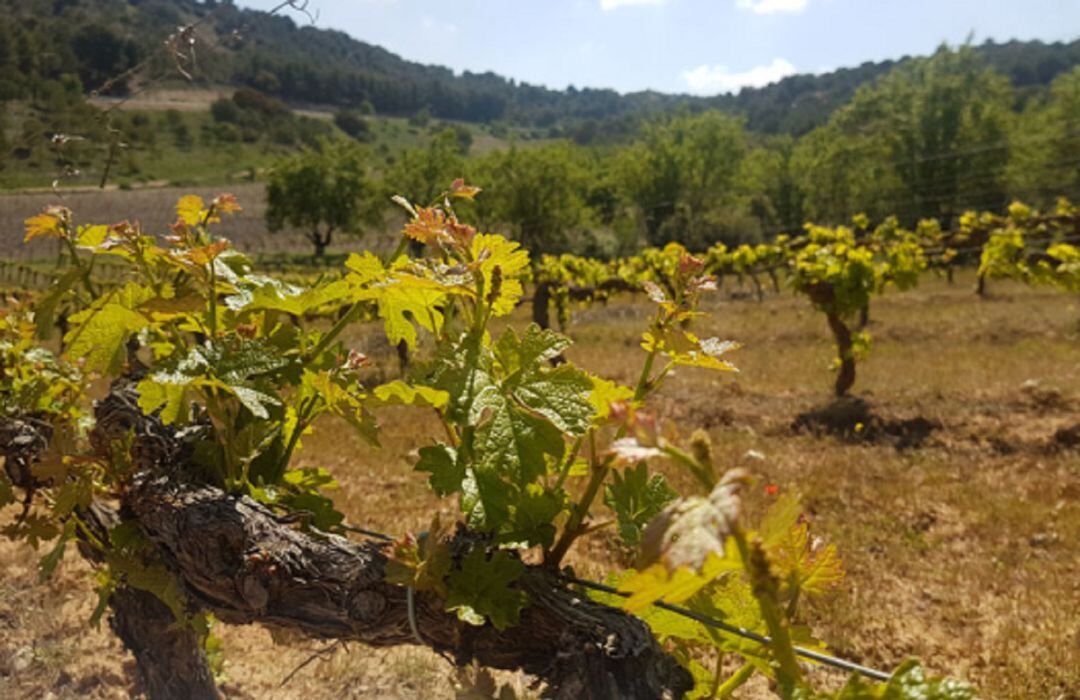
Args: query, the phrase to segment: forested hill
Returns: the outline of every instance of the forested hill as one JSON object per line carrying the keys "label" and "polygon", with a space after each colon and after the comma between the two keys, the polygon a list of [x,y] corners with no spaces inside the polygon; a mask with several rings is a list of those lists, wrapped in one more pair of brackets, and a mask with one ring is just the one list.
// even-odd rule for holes
{"label": "forested hill", "polygon": [[[622,95],[607,89],[553,90],[489,73],[455,73],[450,69],[410,62],[382,48],[353,39],[342,32],[312,26],[304,16],[288,9],[277,15],[237,8],[233,4],[187,0],[0,0],[6,20],[0,27],[0,100],[32,96],[42,81],[54,80],[75,68],[86,90],[101,88],[111,78],[157,54],[162,72],[168,72],[168,60],[161,51],[162,41],[182,25],[202,19],[196,31],[196,61],[189,71],[197,81],[251,87],[294,103],[315,103],[359,107],[367,103],[382,115],[410,115],[426,109],[435,117],[476,122],[500,121],[537,127],[561,127],[566,133],[585,142],[603,121],[607,133],[619,133],[618,122],[629,128],[641,116],[686,106],[692,109],[714,107],[746,116],[751,131],[801,134],[823,123],[832,111],[849,100],[858,86],[873,80],[905,60],[869,63],[820,75],[796,75],[769,86],[708,98],[645,92]],[[1054,77],[1080,63],[1080,40],[1069,43],[1016,42],[982,44],[975,49],[988,64],[1011,79],[1021,97],[1048,84]],[[139,88],[139,72],[129,79],[107,86],[116,93]]]}

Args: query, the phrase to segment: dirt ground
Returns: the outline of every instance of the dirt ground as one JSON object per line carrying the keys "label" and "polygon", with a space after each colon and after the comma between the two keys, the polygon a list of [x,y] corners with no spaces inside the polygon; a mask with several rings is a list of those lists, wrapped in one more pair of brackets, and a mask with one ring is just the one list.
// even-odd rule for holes
{"label": "dirt ground", "polygon": [[[702,333],[740,340],[739,375],[714,376],[701,371],[679,371],[655,403],[660,415],[677,420],[687,435],[698,426],[710,431],[720,463],[747,467],[764,481],[803,493],[817,535],[838,545],[848,574],[836,594],[811,602],[802,614],[835,653],[872,666],[890,669],[909,656],[919,656],[932,671],[969,679],[988,698],[1080,699],[1080,426],[1080,339],[1080,298],[994,282],[989,299],[977,299],[966,276],[952,286],[929,276],[917,290],[876,300],[871,312],[872,354],[860,367],[855,393],[862,402],[830,407],[830,348],[825,323],[804,301],[785,294],[757,302],[716,300]],[[0,549],[0,698],[122,698],[131,695],[131,660],[103,624],[99,631],[85,625],[94,602],[88,568],[71,555],[52,582],[36,585],[35,553],[3,542]],[[357,646],[332,648],[311,640],[274,640],[263,628],[220,628],[227,659],[225,693],[233,698],[450,698],[447,663],[422,649],[373,651]],[[384,448],[377,452],[331,428],[306,441],[301,462],[328,467],[342,483],[339,502],[354,523],[392,533],[422,530],[439,504],[411,470],[410,454],[434,433],[406,409],[382,414]],[[578,311],[569,331],[577,343],[568,354],[573,361],[609,377],[631,382],[642,362],[637,340],[648,306],[626,299]],[[574,565],[588,576],[600,576],[618,566],[604,534],[580,544]],[[359,328],[352,339],[394,374],[394,355]],[[740,697],[762,697],[767,691],[760,682],[746,687]],[[839,683],[838,674],[818,669],[814,674],[827,683]],[[318,652],[286,685],[282,680]],[[508,676],[521,689],[529,679]]]}

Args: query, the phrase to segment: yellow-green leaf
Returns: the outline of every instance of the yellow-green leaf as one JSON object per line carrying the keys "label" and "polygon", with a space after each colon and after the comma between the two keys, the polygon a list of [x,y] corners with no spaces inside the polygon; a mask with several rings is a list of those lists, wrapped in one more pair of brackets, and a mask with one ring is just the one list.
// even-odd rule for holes
{"label": "yellow-green leaf", "polygon": [[88,370],[117,375],[125,358],[125,343],[130,334],[137,332],[148,324],[148,320],[141,314],[116,303],[110,303],[99,309],[90,309],[75,315],[71,319],[75,326],[64,338],[68,344],[67,353],[71,358],[77,359],[84,358]]}
{"label": "yellow-green leaf", "polygon": [[205,207],[204,199],[196,195],[186,195],[179,200],[176,207],[177,214],[182,221],[189,226],[195,226],[201,223]]}
{"label": "yellow-green leaf", "polygon": [[424,386],[416,386],[410,385],[399,379],[375,388],[373,393],[381,401],[385,403],[401,403],[407,405],[421,404],[439,408],[443,407],[449,402],[449,394],[444,391]]}

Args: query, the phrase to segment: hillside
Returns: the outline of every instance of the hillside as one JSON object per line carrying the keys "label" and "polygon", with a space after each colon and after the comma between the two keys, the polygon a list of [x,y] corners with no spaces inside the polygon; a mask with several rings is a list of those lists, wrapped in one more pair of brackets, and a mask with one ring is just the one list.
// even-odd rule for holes
{"label": "hillside", "polygon": [[[745,116],[750,131],[801,134],[823,123],[832,111],[849,100],[856,89],[908,59],[870,63],[817,75],[794,75],[766,87],[706,98],[646,91],[622,95],[612,90],[590,88],[554,90],[489,73],[455,73],[447,68],[416,63],[337,31],[310,25],[301,14],[270,15],[224,3],[187,0],[96,0],[1,0],[7,20],[0,28],[0,101],[35,94],[40,80],[56,80],[75,66],[83,88],[120,94],[141,88],[167,74],[177,75],[175,62],[190,73],[196,83],[251,87],[294,104],[332,104],[337,107],[369,106],[381,115],[408,116],[425,109],[437,118],[483,123],[500,121],[515,125],[559,130],[581,142],[596,140],[599,122],[605,122],[604,135],[616,139],[631,130],[641,116],[681,108],[700,109],[713,107]],[[975,49],[988,64],[1010,78],[1021,96],[1034,92],[1080,62],[1079,40],[1069,43],[1018,42],[984,43]],[[194,60],[170,61],[160,50],[163,41],[179,26],[198,21]],[[118,80],[109,80],[138,65],[144,68]]]}

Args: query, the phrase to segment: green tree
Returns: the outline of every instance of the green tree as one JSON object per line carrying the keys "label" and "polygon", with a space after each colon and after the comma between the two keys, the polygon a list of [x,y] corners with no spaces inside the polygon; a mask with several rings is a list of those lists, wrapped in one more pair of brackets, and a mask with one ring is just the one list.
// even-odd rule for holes
{"label": "green tree", "polygon": [[792,165],[796,187],[805,194],[803,203],[804,215],[812,221],[835,223],[846,221],[855,212],[863,212],[875,219],[888,216],[894,203],[901,197],[901,184],[890,162],[888,149],[877,134],[846,133],[838,124],[829,123],[803,136],[795,145],[792,156]]}
{"label": "green tree", "polygon": [[386,186],[392,193],[404,196],[410,200],[425,205],[431,204],[438,195],[446,190],[453,180],[462,176],[465,170],[464,152],[454,130],[448,128],[437,132],[425,145],[403,150],[385,175]]}
{"label": "green tree", "polygon": [[1015,120],[1010,140],[1010,159],[1007,171],[1010,193],[1024,198],[1040,206],[1049,206],[1061,195],[1076,196],[1080,190],[1080,113],[1080,67],[1055,79],[1046,99],[1031,102],[1022,114]]}
{"label": "green tree", "polygon": [[[400,195],[426,206],[432,204],[439,194],[445,191],[454,180],[463,176],[466,168],[463,148],[455,130],[446,128],[433,135],[425,145],[404,150],[396,159],[386,174],[385,183],[387,194],[385,200],[389,206],[393,195]],[[422,242],[410,239],[410,248],[413,255],[419,255],[424,247]],[[400,211],[398,205],[392,205],[394,209]]]}
{"label": "green tree", "polygon": [[770,140],[764,145],[750,151],[743,162],[739,180],[748,199],[751,214],[759,220],[763,232],[767,235],[781,232],[790,233],[800,229],[805,221],[804,206],[805,192],[797,179],[793,164],[794,140],[787,135]]}
{"label": "green tree", "polygon": [[922,218],[938,218],[946,223],[966,208],[999,206],[1006,201],[1005,166],[1008,160],[1008,129],[1012,96],[1007,80],[985,66],[969,45],[954,50],[944,44],[933,56],[903,62],[873,85],[860,88],[851,102],[833,114],[828,123],[808,138],[800,161],[808,195],[808,213],[817,219],[839,220],[859,211],[882,214],[895,213],[908,224]]}
{"label": "green tree", "polygon": [[648,242],[655,246],[677,241],[691,247],[704,247],[718,240],[731,237],[740,206],[736,190],[738,172],[746,151],[746,138],[742,122],[737,118],[714,111],[650,123],[644,128],[641,138],[621,153],[616,166],[623,195],[639,212]]}
{"label": "green tree", "polygon": [[378,189],[369,176],[364,153],[359,147],[339,142],[322,141],[317,149],[306,150],[300,154],[278,162],[271,170],[267,187],[267,224],[271,231],[278,231],[287,226],[301,229],[313,246],[316,257],[322,257],[336,233],[359,234],[365,225],[376,225],[382,220]]}
{"label": "green tree", "polygon": [[486,193],[478,199],[478,212],[487,225],[503,225],[513,232],[515,239],[535,257],[542,253],[556,253],[580,247],[585,241],[573,239],[572,233],[583,233],[591,218],[584,199],[590,180],[590,173],[583,152],[568,142],[559,142],[552,144],[524,148],[514,144],[508,150],[492,152],[477,163],[478,174],[471,179],[484,188]]}
{"label": "green tree", "polygon": [[334,118],[334,122],[336,126],[349,136],[360,141],[366,142],[371,140],[370,128],[368,122],[357,112],[353,110],[343,109],[335,113]]}

